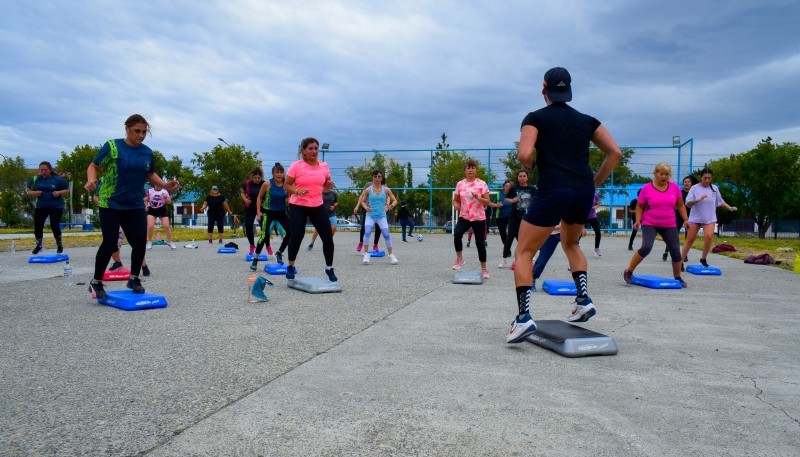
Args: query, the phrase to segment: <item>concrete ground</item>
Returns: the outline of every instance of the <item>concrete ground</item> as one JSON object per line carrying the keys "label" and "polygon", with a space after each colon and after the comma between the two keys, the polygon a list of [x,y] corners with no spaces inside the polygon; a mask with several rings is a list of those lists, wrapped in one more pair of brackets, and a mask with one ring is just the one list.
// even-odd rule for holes
{"label": "concrete ground", "polygon": [[[654,290],[623,284],[621,273],[630,258],[626,238],[603,238],[601,258],[590,253],[591,238],[583,243],[589,262],[589,287],[599,312],[585,327],[612,336],[619,347],[618,355],[568,359],[529,343],[507,346],[504,339],[516,310],[512,271],[499,269],[499,236],[489,239],[490,279],[478,286],[452,285],[453,236],[425,234],[425,241],[402,243],[395,233],[397,266],[380,257],[365,266],[353,251],[357,233],[338,233],[335,266],[344,292],[315,296],[287,288],[285,277],[273,277],[269,303],[247,304],[247,264],[243,254],[217,255],[217,245],[200,244],[199,250],[158,246],[146,254],[154,275],[144,282],[148,292],[164,294],[170,302],[166,309],[127,312],[99,305],[90,299],[85,286],[64,286],[61,264],[27,264],[28,252],[0,253],[0,455],[151,455],[155,456],[464,455],[632,456],[739,455],[797,456],[800,452],[800,338],[799,275],[711,254],[708,261],[724,270],[720,277],[685,276],[688,290]],[[571,308],[571,298],[538,292],[533,297],[536,319],[565,319]],[[89,282],[93,267],[95,248],[68,248],[76,282]],[[300,275],[324,276],[320,243],[309,253],[302,248],[297,263]],[[646,259],[636,273],[668,276],[670,269],[657,252]],[[556,251],[544,278],[570,279],[563,253]],[[467,269],[479,268],[475,247],[466,249]],[[129,249],[125,246],[122,257],[128,265]]]}

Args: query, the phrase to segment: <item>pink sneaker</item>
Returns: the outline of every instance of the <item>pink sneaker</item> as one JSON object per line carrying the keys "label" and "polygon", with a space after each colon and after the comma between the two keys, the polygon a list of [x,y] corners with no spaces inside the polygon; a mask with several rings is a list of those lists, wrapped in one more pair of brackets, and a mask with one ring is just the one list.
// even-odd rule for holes
{"label": "pink sneaker", "polygon": [[488,270],[484,268],[483,270],[482,268],[482,275],[483,279],[489,279],[490,277]]}
{"label": "pink sneaker", "polygon": [[250,245],[249,250],[249,254],[252,255],[255,253],[255,247],[254,245]]}
{"label": "pink sneaker", "polygon": [[271,247],[272,246],[267,246],[267,251],[268,255],[272,256],[273,255],[273,251]]}
{"label": "pink sneaker", "polygon": [[357,246],[356,251],[357,253],[361,253],[359,252],[361,251],[363,247],[363,243],[359,243]]}
{"label": "pink sneaker", "polygon": [[373,244],[373,248],[372,250],[374,251],[378,251],[379,249],[379,247],[376,243],[374,246]]}
{"label": "pink sneaker", "polygon": [[458,270],[464,265],[465,261],[463,258],[457,258],[455,263],[452,268],[454,270]]}

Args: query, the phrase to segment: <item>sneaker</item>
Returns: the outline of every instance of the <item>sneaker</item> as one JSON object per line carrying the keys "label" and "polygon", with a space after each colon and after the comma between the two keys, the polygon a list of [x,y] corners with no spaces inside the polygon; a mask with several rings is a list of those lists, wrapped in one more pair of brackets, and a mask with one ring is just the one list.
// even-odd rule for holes
{"label": "sneaker", "polygon": [[471,240],[468,240],[468,241],[466,245],[466,246],[468,249],[471,245]]}
{"label": "sneaker", "polygon": [[379,246],[376,244],[374,244],[372,249],[373,251],[377,251],[379,250]]}
{"label": "sneaker", "polygon": [[142,268],[142,272],[143,276],[148,277],[152,274],[151,273],[149,268],[147,265],[143,265]]}
{"label": "sneaker", "polygon": [[364,253],[363,256],[362,263],[365,265],[370,263],[370,261],[371,255],[368,253]]}
{"label": "sneaker", "polygon": [[177,247],[174,242],[169,242],[171,243],[168,243],[171,249],[174,250],[177,248]]}
{"label": "sneaker", "polygon": [[43,248],[42,245],[36,245],[36,247],[32,250],[32,254],[37,254],[42,251]]}
{"label": "sneaker", "polygon": [[296,268],[292,265],[288,265],[290,266],[287,266],[286,279],[291,280],[295,279],[295,276],[297,272]]}
{"label": "sneaker", "polygon": [[632,251],[634,250],[632,245],[629,245],[628,247],[628,251]]}
{"label": "sneaker", "polygon": [[683,263],[688,263],[689,261],[688,256],[689,255],[685,256],[683,261],[685,262]]}
{"label": "sneaker", "polygon": [[146,244],[146,249],[148,250],[152,250],[152,242],[150,241],[149,240]]}
{"label": "sneaker", "polygon": [[484,247],[487,247],[488,249],[488,241],[484,241]]}
{"label": "sneaker", "polygon": [[403,239],[402,242],[409,242],[405,239]]}
{"label": "sneaker", "polygon": [[257,270],[258,262],[258,258],[254,258],[252,262],[249,267],[251,271],[255,271]]}
{"label": "sneaker", "polygon": [[462,256],[462,258],[457,258],[456,261],[452,267],[453,270],[459,270],[465,263],[465,261]]}
{"label": "sneaker", "polygon": [[127,288],[132,289],[133,293],[137,294],[141,294],[145,292],[145,290],[141,283],[140,279],[137,277],[133,277],[135,278],[130,278],[127,283]]}
{"label": "sneaker", "polygon": [[59,243],[58,245],[57,243],[57,253],[63,253],[63,244]]}
{"label": "sneaker", "polygon": [[536,281],[537,280],[533,279],[531,288],[531,292],[536,292]]}
{"label": "sneaker", "polygon": [[208,242],[209,244],[213,244],[213,240],[209,239]]}
{"label": "sneaker", "polygon": [[314,246],[313,243],[312,243],[307,246],[307,251],[311,251],[312,250]]}
{"label": "sneaker", "polygon": [[390,254],[388,257],[389,260],[391,265],[394,265],[398,264],[398,260],[394,254]]}
{"label": "sneaker", "polygon": [[272,246],[267,246],[267,252],[268,256],[272,256],[273,255],[273,251],[271,247]]}
{"label": "sneaker", "polygon": [[483,268],[482,271],[482,278],[485,279],[490,279],[490,277],[489,273],[487,269]]}
{"label": "sneaker", "polygon": [[677,277],[679,278],[674,278],[678,281],[679,281],[682,287],[683,288],[687,288],[688,286],[686,282],[681,278],[683,277]]}
{"label": "sneaker", "polygon": [[355,253],[360,253],[363,247],[363,243],[358,243],[357,247],[355,251],[357,252]]}
{"label": "sneaker", "polygon": [[223,240],[221,239],[219,239],[218,242],[218,244],[223,244]]}
{"label": "sneaker", "polygon": [[282,257],[282,253],[278,251],[274,253],[274,256],[278,264],[283,265],[284,263]]}
{"label": "sneaker", "polygon": [[507,258],[504,257],[498,266],[498,268],[499,268],[503,269],[507,267]]}
{"label": "sneaker", "polygon": [[623,273],[623,277],[626,284],[632,284],[632,280],[633,276],[632,272],[626,269]]}
{"label": "sneaker", "polygon": [[505,341],[510,344],[522,343],[528,336],[536,331],[536,325],[529,312],[523,315],[518,315],[512,323],[512,326]]}
{"label": "sneaker", "polygon": [[119,262],[115,261],[111,266],[109,269],[109,271],[114,271],[124,266],[123,265],[121,262]]}
{"label": "sneaker", "polygon": [[576,299],[576,303],[575,307],[571,313],[567,320],[570,322],[587,322],[590,318],[596,314],[596,309],[592,302],[591,298],[587,297],[583,299]]}
{"label": "sneaker", "polygon": [[662,254],[662,261],[666,261],[668,256],[668,253],[666,252]]}
{"label": "sneaker", "polygon": [[339,280],[338,279],[335,274],[333,268],[327,269],[326,267],[325,272],[331,282],[336,282]]}
{"label": "sneaker", "polygon": [[682,262],[681,267],[681,272],[685,272],[685,266]]}
{"label": "sneaker", "polygon": [[703,267],[707,267],[709,266],[706,260],[707,259],[700,259],[700,263]]}
{"label": "sneaker", "polygon": [[107,294],[104,289],[104,286],[102,282],[90,282],[88,289],[93,299],[103,299],[107,298]]}
{"label": "sneaker", "polygon": [[595,256],[600,257],[601,257],[601,252],[599,248],[595,248],[594,251]]}

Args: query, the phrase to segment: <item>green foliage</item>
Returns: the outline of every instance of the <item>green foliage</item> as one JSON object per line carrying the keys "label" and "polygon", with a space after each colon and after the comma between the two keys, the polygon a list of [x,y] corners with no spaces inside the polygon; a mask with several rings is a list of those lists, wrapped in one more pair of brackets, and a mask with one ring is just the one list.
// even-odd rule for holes
{"label": "green foliage", "polygon": [[194,157],[191,161],[198,171],[197,175],[192,175],[186,178],[185,191],[194,191],[200,196],[198,201],[202,201],[209,192],[212,185],[219,185],[220,193],[226,196],[229,206],[234,213],[241,214],[244,208],[244,203],[240,197],[241,189],[246,179],[250,178],[250,173],[253,168],[261,165],[258,152],[246,151],[243,146],[234,144],[230,146],[217,145],[210,152],[194,153]]}
{"label": "green foliage", "polygon": [[[755,148],[747,152],[710,162],[708,166],[714,173],[714,181],[719,183],[720,190],[728,204],[739,207],[739,216],[750,217],[758,226],[759,238],[764,238],[766,232],[776,219],[800,213],[797,201],[800,184],[800,145],[789,142],[778,145],[772,144],[772,138],[760,141]],[[732,215],[725,215],[728,219]]]}
{"label": "green foliage", "polygon": [[355,208],[357,202],[360,195],[357,191],[346,191],[338,193],[338,199],[339,203],[336,209],[337,217],[350,218],[353,214],[353,208]]}
{"label": "green foliage", "polygon": [[404,187],[410,178],[405,170],[411,170],[411,164],[402,165],[393,159],[387,159],[386,156],[375,150],[372,161],[362,166],[350,166],[346,168],[345,172],[352,182],[354,187],[362,189],[372,182],[372,172],[377,169],[383,173],[387,186],[394,190]]}
{"label": "green foliage", "polygon": [[[58,172],[67,180],[72,180],[73,186],[72,192],[68,198],[71,200],[74,213],[79,213],[85,207],[89,206],[91,201],[91,195],[83,189],[86,183],[87,175],[86,171],[89,165],[99,151],[100,146],[91,146],[86,144],[81,146],[76,146],[71,153],[62,151],[60,157],[55,166]],[[65,206],[69,209],[69,202],[65,200]]]}
{"label": "green foliage", "polygon": [[0,221],[10,226],[18,226],[23,222],[22,213],[33,209],[27,207],[29,201],[34,201],[27,197],[26,191],[27,181],[31,175],[26,169],[24,161],[20,156],[13,158],[4,158],[0,165]]}

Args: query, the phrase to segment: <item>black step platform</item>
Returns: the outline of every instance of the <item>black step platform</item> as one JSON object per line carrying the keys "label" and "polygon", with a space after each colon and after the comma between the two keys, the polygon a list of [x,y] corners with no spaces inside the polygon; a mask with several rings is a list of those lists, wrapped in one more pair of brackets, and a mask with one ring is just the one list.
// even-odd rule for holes
{"label": "black step platform", "polygon": [[536,320],[537,331],[526,338],[529,342],[553,351],[563,356],[573,358],[594,355],[615,355],[618,351],[617,346],[613,338],[569,323],[557,320]]}

